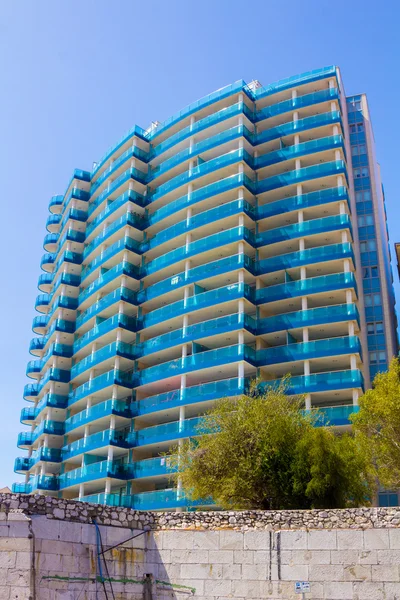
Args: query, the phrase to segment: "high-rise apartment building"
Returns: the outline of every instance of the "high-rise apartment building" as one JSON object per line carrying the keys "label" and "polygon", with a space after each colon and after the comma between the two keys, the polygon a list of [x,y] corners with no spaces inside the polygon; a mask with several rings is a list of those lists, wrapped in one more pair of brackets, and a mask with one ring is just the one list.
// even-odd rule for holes
{"label": "high-rise apartment building", "polygon": [[18,446],[28,451],[28,456],[16,459],[15,471],[26,475],[25,483],[14,485],[14,491],[37,492],[146,509],[178,508],[187,505],[181,489],[171,487],[168,459],[164,456],[183,439],[195,435],[200,417],[217,398],[240,395],[255,375],[269,383],[291,373],[290,394],[305,393],[306,408],[321,407],[330,423],[344,427],[377,369],[385,369],[397,346],[392,285],[383,193],[374,152],[369,114],[365,95],[346,98],[338,68],[329,66],[266,86],[240,81],[216,91],[147,130],[134,126],[89,172],[76,170],[64,195],[51,198],[36,304],[39,314],[34,320],[30,352],[35,358],[28,364],[27,375],[36,381],[25,386],[24,397],[31,405],[22,410],[21,421],[32,429],[19,435]]}

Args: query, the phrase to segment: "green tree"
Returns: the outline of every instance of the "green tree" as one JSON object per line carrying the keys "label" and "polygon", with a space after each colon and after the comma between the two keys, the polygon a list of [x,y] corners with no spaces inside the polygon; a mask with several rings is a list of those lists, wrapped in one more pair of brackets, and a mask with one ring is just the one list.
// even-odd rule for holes
{"label": "green tree", "polygon": [[360,408],[359,413],[352,415],[353,427],[358,440],[367,449],[371,452],[372,457],[380,483],[387,488],[400,488],[400,361],[395,357],[391,362],[387,372],[377,374],[374,380],[373,388],[367,391],[360,399]]}
{"label": "green tree", "polygon": [[338,437],[329,429],[314,427],[319,413],[305,413],[302,409],[304,405],[303,399],[294,399],[286,396],[284,383],[279,389],[268,389],[264,394],[243,395],[234,404],[228,399],[221,400],[205,415],[199,437],[188,441],[175,450],[174,466],[180,473],[173,476],[180,479],[186,495],[193,501],[210,497],[223,508],[246,509],[268,509],[357,506],[365,503],[370,494],[372,482],[365,456],[352,437],[346,435]]}

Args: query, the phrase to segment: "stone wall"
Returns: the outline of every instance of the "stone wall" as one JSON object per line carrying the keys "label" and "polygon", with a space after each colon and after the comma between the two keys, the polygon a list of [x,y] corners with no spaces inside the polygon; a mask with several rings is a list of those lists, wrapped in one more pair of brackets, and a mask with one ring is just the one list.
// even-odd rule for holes
{"label": "stone wall", "polygon": [[[173,513],[144,513],[57,500],[40,496],[32,497],[9,495],[3,498],[0,507],[0,600],[105,600],[114,596],[115,600],[179,600],[190,598],[197,600],[259,600],[267,598],[273,600],[299,598],[294,591],[295,580],[311,581],[311,593],[305,597],[314,600],[400,600],[400,509],[383,509],[379,508],[336,511],[317,511]],[[98,560],[98,550],[105,549],[104,560]],[[92,520],[99,524],[98,530]]]}

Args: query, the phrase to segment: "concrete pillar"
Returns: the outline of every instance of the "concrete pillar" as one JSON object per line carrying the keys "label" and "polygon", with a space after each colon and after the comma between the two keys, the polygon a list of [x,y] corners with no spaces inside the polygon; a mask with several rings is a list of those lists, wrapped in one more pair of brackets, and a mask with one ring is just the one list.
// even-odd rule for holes
{"label": "concrete pillar", "polygon": [[309,340],[309,330],[306,326],[304,329],[303,327],[303,342],[308,342]]}
{"label": "concrete pillar", "polygon": [[353,388],[352,393],[353,406],[358,406],[359,402],[358,403],[359,395],[359,391],[358,389],[354,389]]}
{"label": "concrete pillar", "polygon": [[303,223],[304,221],[304,212],[303,210],[299,210],[298,213],[298,223]]}
{"label": "concrete pillar", "polygon": [[341,239],[342,243],[347,243],[349,241],[348,238],[348,232],[346,231],[342,231],[341,235]]}
{"label": "concrete pillar", "polygon": [[357,368],[357,363],[356,356],[354,355],[350,355],[350,369],[352,370],[356,370]]}
{"label": "concrete pillar", "polygon": [[339,214],[342,215],[346,213],[345,208],[345,203],[341,201],[339,204]]}
{"label": "concrete pillar", "polygon": [[84,485],[82,482],[79,486],[79,499],[82,499],[84,496]]}
{"label": "concrete pillar", "polygon": [[302,310],[304,311],[308,309],[308,299],[307,297],[303,297],[302,300]]}
{"label": "concrete pillar", "polygon": [[352,292],[351,290],[346,290],[346,304],[351,304],[353,303],[353,299]]}
{"label": "concrete pillar", "polygon": [[353,320],[348,323],[348,335],[350,336],[354,336],[355,334],[355,328]]}
{"label": "concrete pillar", "polygon": [[311,410],[311,394],[306,394],[305,397],[305,409],[307,410]]}
{"label": "concrete pillar", "polygon": [[300,278],[301,280],[305,280],[307,278],[306,271],[306,266],[305,268],[304,266],[300,268]]}
{"label": "concrete pillar", "polygon": [[344,262],[344,272],[346,273],[350,272],[350,263],[349,259],[345,259]]}
{"label": "concrete pillar", "polygon": [[105,494],[107,495],[111,493],[111,481],[110,479],[106,479],[105,488]]}
{"label": "concrete pillar", "polygon": [[309,360],[305,360],[304,363],[304,376],[309,376],[310,374],[310,362]]}

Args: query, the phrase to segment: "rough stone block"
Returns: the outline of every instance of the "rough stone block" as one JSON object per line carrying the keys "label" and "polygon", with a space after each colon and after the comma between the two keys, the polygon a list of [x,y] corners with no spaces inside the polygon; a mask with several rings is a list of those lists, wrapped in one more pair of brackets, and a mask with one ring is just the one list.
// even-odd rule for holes
{"label": "rough stone block", "polygon": [[30,551],[30,543],[29,539],[25,538],[19,538],[7,537],[5,538],[0,538],[0,552],[17,551]]}
{"label": "rough stone block", "polygon": [[54,571],[59,573],[61,569],[61,554],[56,554],[52,553],[52,554],[42,552],[38,555],[37,562],[37,568],[43,571]]}
{"label": "rough stone block", "polygon": [[41,545],[41,553],[60,555],[72,555],[72,543],[59,540],[53,540],[43,539]]}
{"label": "rough stone block", "polygon": [[15,564],[16,569],[30,569],[31,565],[31,553],[29,552],[17,552],[16,565]]}
{"label": "rough stone block", "polygon": [[261,580],[263,581],[267,579],[267,564],[255,564],[253,565],[242,565],[242,579],[244,580],[257,581]]}
{"label": "rough stone block", "polygon": [[0,554],[0,569],[3,569],[14,568],[16,563],[17,552],[15,551],[1,551]]}
{"label": "rough stone block", "polygon": [[193,542],[191,547],[194,549],[207,550],[219,550],[219,532],[215,531],[205,532],[200,531],[195,533],[192,537],[193,537]]}
{"label": "rough stone block", "polygon": [[307,537],[308,549],[313,550],[337,550],[337,532],[330,530],[310,530]]}
{"label": "rough stone block", "polygon": [[291,565],[291,566],[299,564],[318,565],[331,564],[331,552],[328,550],[313,551],[297,550],[293,550],[291,553],[291,557],[287,564]]}
{"label": "rough stone block", "polygon": [[18,587],[12,586],[11,590],[10,591],[10,597],[9,595],[10,600],[31,600],[30,589],[29,587]]}
{"label": "rough stone block", "polygon": [[293,530],[294,531],[281,531],[281,550],[303,549],[307,549],[307,532],[302,530],[297,531]]}
{"label": "rough stone block", "polygon": [[231,550],[210,550],[209,553],[209,562],[215,564],[226,564],[233,563],[233,551]]}
{"label": "rough stone block", "polygon": [[7,574],[7,582],[11,587],[13,589],[17,587],[25,587],[30,585],[30,571],[23,569],[8,569]]}
{"label": "rough stone block", "polygon": [[228,580],[206,580],[204,583],[204,594],[212,596],[229,596],[232,591],[232,582]]}
{"label": "rough stone block", "polygon": [[223,572],[223,576],[222,574],[223,579],[236,580],[238,580],[242,578],[242,565],[236,564],[223,564],[222,566]]}
{"label": "rough stone block", "polygon": [[344,570],[343,566],[339,565],[309,565],[309,581],[344,581]]}
{"label": "rough stone block", "polygon": [[177,550],[171,549],[171,561],[174,563],[208,563],[208,551],[204,550]]}
{"label": "rough stone block", "polygon": [[271,542],[271,532],[267,531],[245,531],[244,534],[244,550],[265,550],[270,548]]}
{"label": "rough stone block", "polygon": [[384,529],[370,529],[363,532],[364,542],[364,548],[367,550],[389,549],[389,531]]}
{"label": "rough stone block", "polygon": [[363,548],[363,531],[351,530],[337,530],[337,550],[350,549],[354,549],[358,550]]}
{"label": "rough stone block", "polygon": [[242,532],[225,530],[221,530],[219,533],[219,548],[222,550],[244,550],[244,537]]}
{"label": "rough stone block", "polygon": [[324,584],[324,588],[325,598],[331,600],[353,600],[353,592],[352,583],[348,582],[326,581]]}
{"label": "rough stone block", "polygon": [[400,529],[390,529],[389,532],[389,540],[390,548],[393,549],[400,549]]}
{"label": "rough stone block", "polygon": [[308,565],[300,564],[294,564],[293,566],[289,565],[281,565],[281,579],[284,581],[308,580]]}
{"label": "rough stone block", "polygon": [[0,585],[0,600],[9,600],[10,596],[10,588],[7,584],[7,586]]}
{"label": "rough stone block", "polygon": [[181,564],[180,574],[181,578],[186,579],[205,579],[203,580],[212,579],[223,579],[223,568],[221,564],[206,563],[208,564]]}
{"label": "rough stone block", "polygon": [[383,583],[365,582],[356,583],[353,584],[353,600],[386,600],[385,594],[384,587]]}
{"label": "rough stone block", "polygon": [[344,581],[371,581],[371,565],[353,565],[349,566],[344,566]]}
{"label": "rough stone block", "polygon": [[254,558],[255,552],[249,550],[243,551],[239,550],[241,551],[234,550],[234,563],[241,564],[254,564]]}
{"label": "rough stone block", "polygon": [[398,565],[372,565],[372,581],[389,582],[400,582],[399,573],[399,569]]}
{"label": "rough stone block", "polygon": [[400,584],[398,583],[389,583],[385,582],[384,585],[385,600],[399,600],[400,596]]}
{"label": "rough stone block", "polygon": [[45,516],[32,515],[32,529],[34,534],[36,538],[41,539],[57,540],[60,539],[60,532],[62,524],[60,521],[54,520],[49,519]]}
{"label": "rough stone block", "polygon": [[189,550],[193,549],[194,535],[195,537],[196,532],[188,531],[190,532],[180,531],[174,531],[172,532],[163,532],[162,546],[164,549],[183,550]]}

